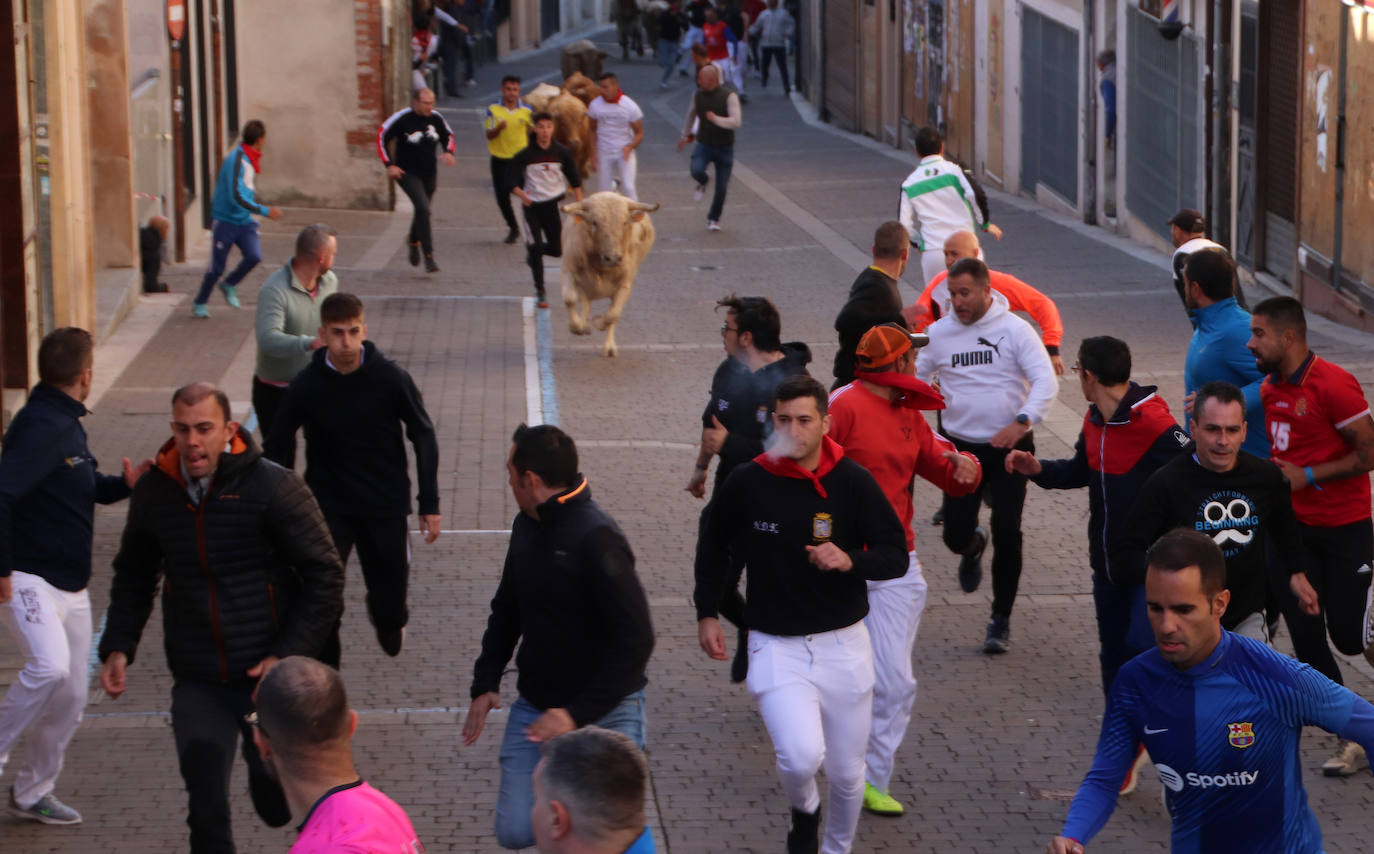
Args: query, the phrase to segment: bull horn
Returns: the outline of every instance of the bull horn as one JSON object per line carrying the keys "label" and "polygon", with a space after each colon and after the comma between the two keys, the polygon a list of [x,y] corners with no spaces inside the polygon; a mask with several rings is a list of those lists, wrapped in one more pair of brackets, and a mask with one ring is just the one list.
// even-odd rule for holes
{"label": "bull horn", "polygon": [[586,212],[583,202],[574,202],[574,203],[562,206],[561,209],[564,213],[571,214],[578,214]]}
{"label": "bull horn", "polygon": [[640,211],[651,212],[656,211],[661,207],[660,203],[655,203],[651,204],[635,201],[629,203],[628,207],[630,211]]}

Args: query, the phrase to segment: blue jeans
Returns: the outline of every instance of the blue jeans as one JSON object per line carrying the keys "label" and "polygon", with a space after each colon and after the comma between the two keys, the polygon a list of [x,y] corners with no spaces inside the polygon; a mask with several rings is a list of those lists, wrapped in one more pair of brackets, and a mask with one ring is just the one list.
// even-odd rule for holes
{"label": "blue jeans", "polygon": [[660,81],[661,85],[668,82],[681,55],[681,46],[677,41],[662,39],[658,41],[657,52],[658,63],[663,69],[663,73]]}
{"label": "blue jeans", "polygon": [[1104,695],[1108,693],[1117,674],[1122,666],[1137,655],[1150,649],[1156,644],[1148,619],[1143,584],[1126,587],[1114,584],[1097,571],[1093,573],[1093,594],[1098,626],[1100,649],[1099,654]]}
{"label": "blue jeans", "polygon": [[[520,696],[511,706],[499,756],[501,775],[495,821],[495,831],[499,845],[508,849],[532,848],[535,844],[530,817],[533,802],[532,775],[541,755],[539,744],[528,740],[524,731],[544,712]],[[645,691],[641,689],[625,698],[603,718],[595,722],[596,726],[622,733],[630,738],[643,750],[647,725],[645,709]]]}
{"label": "blue jeans", "polygon": [[242,255],[242,260],[224,280],[226,285],[235,286],[253,269],[261,262],[262,258],[258,232],[259,227],[256,221],[240,225],[215,220],[212,224],[212,253],[210,265],[206,272],[194,302],[202,305],[206,303],[225,269],[229,252],[232,247],[238,246]]}
{"label": "blue jeans", "polygon": [[694,147],[690,163],[690,174],[703,188],[709,181],[706,168],[709,163],[715,163],[716,182],[711,205],[707,217],[709,221],[719,221],[722,213],[733,163],[733,146],[715,146],[698,142]]}

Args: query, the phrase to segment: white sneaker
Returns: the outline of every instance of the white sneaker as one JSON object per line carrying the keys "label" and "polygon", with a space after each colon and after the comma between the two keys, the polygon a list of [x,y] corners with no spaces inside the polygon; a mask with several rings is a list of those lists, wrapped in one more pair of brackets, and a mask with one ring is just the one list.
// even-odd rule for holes
{"label": "white sneaker", "polygon": [[1364,647],[1363,655],[1370,664],[1374,666],[1374,584],[1371,584],[1367,591],[1365,607],[1363,618],[1363,631],[1362,635]]}
{"label": "white sneaker", "polygon": [[693,194],[694,202],[700,203],[704,198],[705,184],[696,184]]}
{"label": "white sneaker", "polygon": [[82,822],[82,817],[77,811],[62,803],[50,793],[43,796],[39,801],[27,808],[18,806],[11,787],[8,805],[8,811],[14,816],[52,825],[74,825]]}
{"label": "white sneaker", "polygon": [[718,222],[713,220],[708,220],[707,230],[713,232],[718,232],[722,230]]}
{"label": "white sneaker", "polygon": [[1364,769],[1369,768],[1369,760],[1363,747],[1354,742],[1343,740],[1337,752],[1321,766],[1322,773],[1326,776],[1350,776]]}

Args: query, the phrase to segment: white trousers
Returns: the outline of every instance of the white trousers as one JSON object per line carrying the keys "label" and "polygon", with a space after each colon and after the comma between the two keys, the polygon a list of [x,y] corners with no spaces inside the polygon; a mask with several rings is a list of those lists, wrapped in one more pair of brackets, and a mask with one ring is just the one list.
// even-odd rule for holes
{"label": "white trousers", "polygon": [[611,191],[615,189],[613,182],[618,176],[620,183],[620,192],[631,200],[637,201],[636,179],[637,169],[637,152],[632,152],[627,161],[620,148],[598,149],[599,173],[599,191]]}
{"label": "white trousers", "polygon": [[0,705],[0,773],[8,759],[11,748],[25,731],[29,731],[25,760],[13,784],[15,801],[22,807],[28,808],[52,791],[62,768],[66,748],[80,724],[87,697],[87,663],[92,637],[91,607],[87,591],[67,592],[54,587],[37,575],[16,571],[12,573],[13,597],[0,608],[18,643],[26,662]]}
{"label": "white trousers", "polygon": [[749,673],[746,685],[756,700],[774,746],[779,777],[792,808],[812,814],[821,806],[816,774],[823,766],[829,783],[821,854],[845,854],[851,850],[862,805],[864,778],[864,752],[869,735],[874,677],[872,650],[867,627],[861,622],[835,631],[803,636],[775,636],[756,631],[749,632]]}
{"label": "white trousers", "polygon": [[875,676],[872,710],[872,725],[866,753],[866,781],[881,791],[888,793],[894,766],[894,757],[904,738],[917,694],[917,680],[913,674],[912,652],[927,598],[927,586],[919,559],[911,552],[907,574],[897,579],[868,582],[869,613],[864,622],[871,638]]}
{"label": "white trousers", "polygon": [[729,76],[729,82],[739,94],[743,95],[745,91],[744,84],[745,79],[743,74],[744,46],[742,42],[735,42],[730,47],[730,56],[726,63]]}
{"label": "white trousers", "polygon": [[921,266],[924,283],[927,287],[937,275],[947,269],[942,245],[921,252]]}

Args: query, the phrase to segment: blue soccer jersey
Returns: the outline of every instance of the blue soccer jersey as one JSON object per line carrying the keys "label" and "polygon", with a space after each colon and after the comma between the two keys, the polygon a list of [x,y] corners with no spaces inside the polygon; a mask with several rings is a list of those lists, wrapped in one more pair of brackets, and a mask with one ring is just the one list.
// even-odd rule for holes
{"label": "blue soccer jersey", "polygon": [[1359,743],[1374,756],[1374,706],[1311,668],[1250,639],[1224,631],[1217,649],[1206,660],[1185,671],[1178,670],[1155,649],[1137,656],[1120,671],[1111,691],[1094,761],[1070,808],[1062,834],[1086,844],[1105,824],[1115,806],[1119,786],[1135,757],[1137,744],[1144,743],[1162,781],[1173,823],[1171,849],[1174,854],[1231,851],[1313,854],[1322,850],[1320,827],[1309,807],[1301,776],[1299,741],[1303,725],[1317,726]]}

